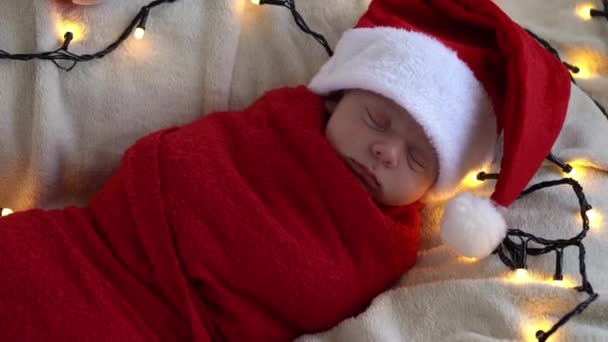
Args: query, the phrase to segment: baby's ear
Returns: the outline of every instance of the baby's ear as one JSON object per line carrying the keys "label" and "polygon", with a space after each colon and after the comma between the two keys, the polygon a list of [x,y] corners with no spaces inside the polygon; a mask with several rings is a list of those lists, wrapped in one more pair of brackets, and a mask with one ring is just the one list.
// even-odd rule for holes
{"label": "baby's ear", "polygon": [[343,91],[338,91],[330,94],[324,98],[324,106],[325,110],[328,114],[332,114],[335,110],[338,104],[342,98],[344,94]]}
{"label": "baby's ear", "polygon": [[339,101],[334,99],[328,98],[327,97],[324,101],[324,105],[325,111],[329,114],[333,114],[333,113],[335,110]]}

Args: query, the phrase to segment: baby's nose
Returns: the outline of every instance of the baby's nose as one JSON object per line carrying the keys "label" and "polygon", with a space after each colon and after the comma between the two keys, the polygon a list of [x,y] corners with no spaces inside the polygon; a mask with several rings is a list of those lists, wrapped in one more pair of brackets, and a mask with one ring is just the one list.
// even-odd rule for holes
{"label": "baby's nose", "polygon": [[387,143],[389,144],[375,144],[372,148],[373,152],[375,156],[385,167],[389,168],[393,168],[399,166],[399,158],[400,150],[398,144],[393,144]]}

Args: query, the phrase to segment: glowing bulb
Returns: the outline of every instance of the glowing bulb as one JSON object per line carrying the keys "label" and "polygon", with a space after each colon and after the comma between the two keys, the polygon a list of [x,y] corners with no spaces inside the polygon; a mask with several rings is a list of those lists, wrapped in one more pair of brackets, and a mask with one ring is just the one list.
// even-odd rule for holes
{"label": "glowing bulb", "polygon": [[[552,324],[551,322],[545,319],[540,320],[528,320],[524,323],[522,328],[522,332],[524,339],[524,341],[528,342],[532,342],[532,341],[536,342],[538,341],[536,333],[541,330],[545,332],[551,328]],[[548,341],[557,340],[558,335],[559,331],[550,336],[552,337]]]}
{"label": "glowing bulb", "polygon": [[579,180],[585,177],[586,175],[586,167],[590,166],[590,163],[586,161],[581,159],[576,159],[578,160],[572,160],[567,162],[571,167],[572,165],[572,169],[569,173],[563,172],[563,175],[574,179]]}
{"label": "glowing bulb", "polygon": [[565,288],[571,288],[576,286],[575,282],[571,279],[565,277],[562,279],[555,279],[553,278],[547,279],[546,283],[553,286]]}
{"label": "glowing bulb", "polygon": [[599,76],[608,66],[607,58],[599,52],[589,48],[579,47],[577,48],[572,48],[565,51],[564,60],[571,64],[576,66],[579,68],[579,72],[575,74],[571,73],[572,76],[580,79],[588,79]]}
{"label": "glowing bulb", "polygon": [[602,216],[598,212],[596,209],[591,209],[586,212],[590,224],[590,228],[594,229],[598,229],[601,225],[602,221]]}
{"label": "glowing bulb", "polygon": [[515,275],[515,279],[518,281],[523,282],[527,280],[527,276],[528,274],[527,269],[523,268],[518,268],[516,271]]}
{"label": "glowing bulb", "polygon": [[580,167],[575,167],[574,165],[570,164],[572,166],[572,170],[570,172],[566,172],[562,171],[563,175],[574,179],[579,179],[582,177],[583,173],[581,172]]}
{"label": "glowing bulb", "polygon": [[477,261],[477,259],[472,257],[459,256],[458,260],[464,263],[473,263]]}
{"label": "glowing bulb", "polygon": [[13,213],[13,211],[11,209],[7,208],[2,208],[0,215],[1,216],[7,216]]}
{"label": "glowing bulb", "polygon": [[477,187],[484,183],[483,182],[482,180],[477,179],[477,176],[480,171],[475,171],[471,172],[463,179],[462,184],[466,187]]}
{"label": "glowing bulb", "polygon": [[260,4],[260,0],[251,0],[251,3],[255,5],[259,5]]}
{"label": "glowing bulb", "polygon": [[584,20],[589,20],[592,18],[590,14],[590,10],[595,7],[591,4],[589,3],[585,3],[576,7],[576,11],[575,9],[577,15]]}
{"label": "glowing bulb", "polygon": [[85,35],[85,31],[81,25],[77,23],[73,22],[64,22],[60,23],[56,29],[57,34],[62,41],[64,41],[67,32],[71,32],[73,36],[72,42],[80,41]]}
{"label": "glowing bulb", "polygon": [[505,280],[512,282],[516,284],[522,284],[527,282],[530,280],[528,274],[527,269],[523,268],[517,268],[514,272],[510,272],[505,278]]}
{"label": "glowing bulb", "polygon": [[137,27],[134,32],[134,37],[139,40],[143,38],[145,33],[145,30],[143,28],[139,27]]}

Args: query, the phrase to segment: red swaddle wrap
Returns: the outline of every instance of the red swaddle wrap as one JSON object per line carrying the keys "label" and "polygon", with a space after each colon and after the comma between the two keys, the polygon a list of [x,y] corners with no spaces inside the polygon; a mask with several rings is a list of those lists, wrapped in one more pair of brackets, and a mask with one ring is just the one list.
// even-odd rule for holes
{"label": "red swaddle wrap", "polygon": [[89,340],[192,340],[271,341],[292,339],[301,334],[326,330],[346,318],[361,312],[375,296],[390,286],[414,263],[419,239],[419,203],[400,208],[378,208],[323,136],[325,124],[322,99],[304,87],[273,90],[242,112],[212,114],[182,127],[167,129],[142,138],[126,152],[117,171],[91,201],[90,207],[50,211],[33,210],[14,214],[0,220],[0,340],[72,340],[85,337]]}

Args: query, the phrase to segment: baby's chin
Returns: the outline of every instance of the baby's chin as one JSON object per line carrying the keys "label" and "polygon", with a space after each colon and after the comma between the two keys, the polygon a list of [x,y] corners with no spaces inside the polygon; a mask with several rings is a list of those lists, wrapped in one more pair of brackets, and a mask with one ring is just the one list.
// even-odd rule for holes
{"label": "baby's chin", "polygon": [[374,193],[370,193],[371,196],[374,201],[375,202],[380,205],[385,206],[404,206],[409,205],[415,202],[415,201],[408,200],[404,199],[390,199],[386,198],[383,194]]}

